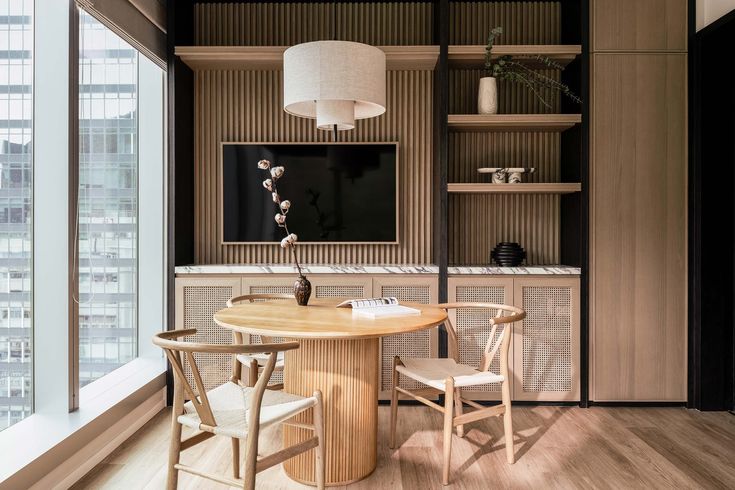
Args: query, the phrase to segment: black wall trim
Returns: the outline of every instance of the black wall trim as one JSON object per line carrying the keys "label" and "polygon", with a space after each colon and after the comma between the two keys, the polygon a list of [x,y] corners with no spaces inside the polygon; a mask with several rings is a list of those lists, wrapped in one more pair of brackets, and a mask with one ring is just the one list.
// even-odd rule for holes
{"label": "black wall trim", "polygon": [[696,38],[696,0],[690,0],[688,6],[688,45],[689,49],[688,62],[688,115],[689,149],[688,190],[688,367],[688,408],[700,408],[699,386],[700,370],[700,355],[699,348],[701,304],[701,286],[700,282],[701,254],[700,242],[701,238],[700,221],[698,217],[701,213],[701,179],[696,157],[699,146],[699,123],[701,116],[699,112],[700,102],[698,96],[701,84],[701,79],[698,67],[700,56],[698,52]]}
{"label": "black wall trim", "polygon": [[[688,407],[703,410],[733,410],[735,406],[735,238],[735,86],[731,83],[735,73],[735,61],[730,52],[735,42],[735,10],[698,32],[690,18],[689,35],[689,212],[689,296]],[[690,1],[690,15],[694,12],[694,2]]]}
{"label": "black wall trim", "polygon": [[[167,178],[168,194],[167,211],[168,215],[167,230],[167,310],[168,330],[174,330],[175,314],[175,266],[194,262],[194,159],[193,131],[194,127],[194,78],[192,70],[174,55],[175,45],[194,45],[194,0],[167,0],[167,96],[168,174]],[[173,395],[173,376],[169,365],[167,376],[167,398],[170,405]]]}
{"label": "black wall trim", "polygon": [[591,406],[606,407],[631,407],[635,408],[652,407],[686,407],[688,403],[684,402],[615,402],[594,402],[592,401],[588,404]]}
{"label": "black wall trim", "polygon": [[[434,225],[435,229],[434,262],[439,266],[439,285],[438,298],[440,303],[446,302],[448,298],[448,198],[447,190],[449,130],[448,125],[449,99],[448,95],[449,87],[448,47],[449,43],[449,0],[438,0],[434,3],[435,41],[440,47],[440,51],[437,66],[434,72],[435,109],[434,114],[434,143],[435,147],[434,162]],[[448,352],[447,335],[444,325],[439,330],[439,357],[446,357]]]}

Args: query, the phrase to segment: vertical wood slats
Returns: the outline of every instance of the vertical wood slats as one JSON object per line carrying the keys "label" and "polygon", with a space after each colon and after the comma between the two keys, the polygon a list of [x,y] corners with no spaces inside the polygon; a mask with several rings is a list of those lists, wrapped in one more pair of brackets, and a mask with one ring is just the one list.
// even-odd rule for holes
{"label": "vertical wood slats", "polygon": [[[330,133],[315,129],[314,121],[287,115],[282,109],[282,77],[280,71],[240,71],[212,70],[196,72],[196,103],[195,126],[196,137],[195,182],[195,254],[197,263],[288,263],[291,257],[277,244],[249,245],[222,245],[220,241],[220,141],[285,142],[331,141]],[[379,117],[357,122],[356,130],[340,133],[340,141],[399,141],[399,245],[349,245],[343,244],[303,245],[299,248],[302,263],[387,264],[431,262],[431,221],[432,113],[433,76],[431,71],[389,71],[387,75],[387,113]],[[366,213],[370,203],[365,203]]]}
{"label": "vertical wood slats", "polygon": [[[449,196],[449,264],[490,264],[490,252],[499,241],[518,241],[528,251],[527,264],[554,264],[560,261],[560,197],[556,195],[454,195]],[[532,167],[537,170],[534,174],[522,176],[525,182],[559,182],[561,175],[561,146],[559,133],[509,132],[505,133],[449,133],[449,182],[490,182],[490,176],[477,174],[477,167]],[[450,6],[450,44],[485,44],[489,30],[497,25],[505,28],[498,44],[559,44],[561,37],[561,2],[452,2]],[[560,96],[548,90],[540,92],[552,107],[546,107],[526,89],[517,85],[499,82],[499,114],[560,113]],[[449,113],[476,114],[479,78],[485,75],[480,69],[451,69],[449,76]],[[560,79],[559,70],[544,70],[545,75]]]}
{"label": "vertical wood slats", "polygon": [[502,2],[450,2],[450,15],[449,44],[486,44],[489,30],[497,26],[502,26],[504,30],[498,44],[558,44],[560,39],[561,13],[561,2],[535,1],[504,1]]}
{"label": "vertical wood slats", "polygon": [[520,243],[527,252],[527,264],[554,264],[559,262],[560,224],[560,196],[543,194],[513,195],[467,195],[449,194],[449,264],[490,264],[490,252],[499,241],[514,241]]}
{"label": "vertical wood slats", "polygon": [[[301,339],[301,348],[286,353],[286,362],[291,368],[285,372],[284,387],[286,392],[310,397],[317,388],[336,387],[323,392],[326,460],[326,484],[331,485],[340,484],[345,485],[365,477],[375,469],[377,462],[377,433],[374,429],[377,425],[378,365],[379,339],[347,339],[323,340]],[[313,483],[315,479],[314,451],[308,451],[286,461],[283,466],[286,473],[299,481]],[[284,446],[296,444],[313,436],[313,431],[284,425]],[[297,422],[312,423],[311,412],[305,412],[294,417]]]}
{"label": "vertical wood slats", "polygon": [[[361,42],[376,45],[420,45],[432,43],[433,20],[431,2],[380,3],[362,2],[357,3],[347,2],[302,2],[267,3],[252,2],[248,3],[196,4],[196,40],[198,45],[291,45],[304,42],[328,39],[336,39]],[[336,32],[333,32],[332,21],[336,15]]]}
{"label": "vertical wood slats", "polygon": [[449,182],[456,183],[491,182],[491,174],[478,174],[477,169],[481,167],[531,167],[536,169],[534,173],[522,175],[523,182],[541,183],[546,182],[559,182],[561,175],[560,158],[561,134],[550,132],[497,132],[491,133],[469,132],[453,132],[449,134],[450,159],[452,163],[448,172]]}
{"label": "vertical wood slats", "polygon": [[[197,73],[196,259],[199,263],[286,262],[290,260],[277,245],[221,245],[219,239],[219,141],[329,141],[329,135],[313,128],[313,122],[284,115],[281,109],[281,72],[206,71]],[[388,113],[378,119],[359,122],[356,130],[340,136],[346,141],[400,141],[400,245],[311,245],[300,248],[303,262],[370,263],[432,262],[431,186],[432,82],[431,72],[389,72]],[[558,196],[462,196],[450,196],[450,263],[488,263],[489,252],[499,238],[519,241],[529,252],[529,263],[554,263],[559,261]],[[331,37],[332,3],[254,3],[241,4],[197,4],[197,43],[213,45],[285,45]],[[450,138],[450,182],[486,181],[475,173],[478,166],[511,165],[536,167],[537,173],[527,178],[531,182],[553,182],[559,180],[560,152],[559,134],[517,133],[451,133]],[[501,24],[505,30],[500,42],[507,44],[554,44],[560,42],[560,2],[451,2],[450,44],[485,44],[488,29]],[[403,4],[337,2],[337,37],[380,45],[403,44],[430,44],[432,37],[432,10],[430,2],[412,2]],[[477,85],[481,70],[451,70],[450,75],[450,112],[473,113],[476,109]],[[549,110],[522,89],[501,85],[500,110],[507,113],[559,112],[558,96]]]}

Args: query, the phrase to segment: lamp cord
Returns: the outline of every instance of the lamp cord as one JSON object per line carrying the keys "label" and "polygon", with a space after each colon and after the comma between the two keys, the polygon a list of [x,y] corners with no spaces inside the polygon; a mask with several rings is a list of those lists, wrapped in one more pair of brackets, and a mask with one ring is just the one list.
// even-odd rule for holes
{"label": "lamp cord", "polygon": [[[331,13],[331,20],[332,38],[333,42],[337,40],[337,29],[336,14],[336,10],[337,0],[333,0],[332,4]],[[333,124],[333,141],[336,142],[338,141],[338,128],[337,124]]]}

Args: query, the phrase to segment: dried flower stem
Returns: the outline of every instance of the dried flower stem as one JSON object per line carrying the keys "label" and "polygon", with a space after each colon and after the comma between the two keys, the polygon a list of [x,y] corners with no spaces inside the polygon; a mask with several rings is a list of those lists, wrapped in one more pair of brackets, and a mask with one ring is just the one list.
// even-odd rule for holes
{"label": "dried flower stem", "polygon": [[[490,31],[485,51],[485,68],[491,76],[498,79],[521,84],[531,91],[532,95],[548,108],[552,107],[541,94],[540,89],[547,89],[560,92],[575,102],[581,104],[582,100],[565,84],[536,70],[531,69],[523,63],[516,60],[510,55],[504,55],[494,60],[491,53],[497,37],[503,33],[502,27],[495,27]],[[536,55],[535,59],[548,69],[561,70],[563,66],[546,56]]]}
{"label": "dried flower stem", "polygon": [[[277,196],[277,202],[274,202],[278,210],[285,215],[288,213],[288,210],[283,210],[280,205],[281,203],[280,195],[277,189],[277,180],[279,179],[274,179],[272,185],[273,193]],[[303,276],[303,272],[298,260],[296,249],[296,242],[292,242],[290,247],[294,262],[297,268],[299,276]],[[278,226],[284,228],[286,238],[290,235],[287,224],[287,220],[282,224],[278,224]]]}

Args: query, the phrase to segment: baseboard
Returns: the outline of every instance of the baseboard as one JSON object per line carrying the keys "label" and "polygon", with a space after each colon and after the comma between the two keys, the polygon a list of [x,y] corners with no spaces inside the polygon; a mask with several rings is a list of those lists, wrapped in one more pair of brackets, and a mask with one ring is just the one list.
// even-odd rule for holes
{"label": "baseboard", "polygon": [[687,403],[684,401],[598,401],[600,402],[593,401],[589,401],[589,406],[592,407],[634,407],[686,407]]}
{"label": "baseboard", "polygon": [[34,484],[30,490],[65,490],[69,488],[83,477],[158,413],[166,406],[166,392],[165,388],[157,392],[102,433],[56,468]]}
{"label": "baseboard", "polygon": [[[580,403],[579,401],[530,401],[524,400],[522,401],[512,401],[512,406],[549,406],[572,407],[578,407]],[[425,406],[424,404],[416,400],[408,399],[399,399],[399,406]],[[499,400],[473,400],[477,403],[484,406],[491,406],[498,405],[502,402]],[[430,400],[439,402],[440,404],[443,403],[443,395],[439,396],[427,398]],[[379,400],[378,402],[379,406],[390,406],[390,400]]]}

